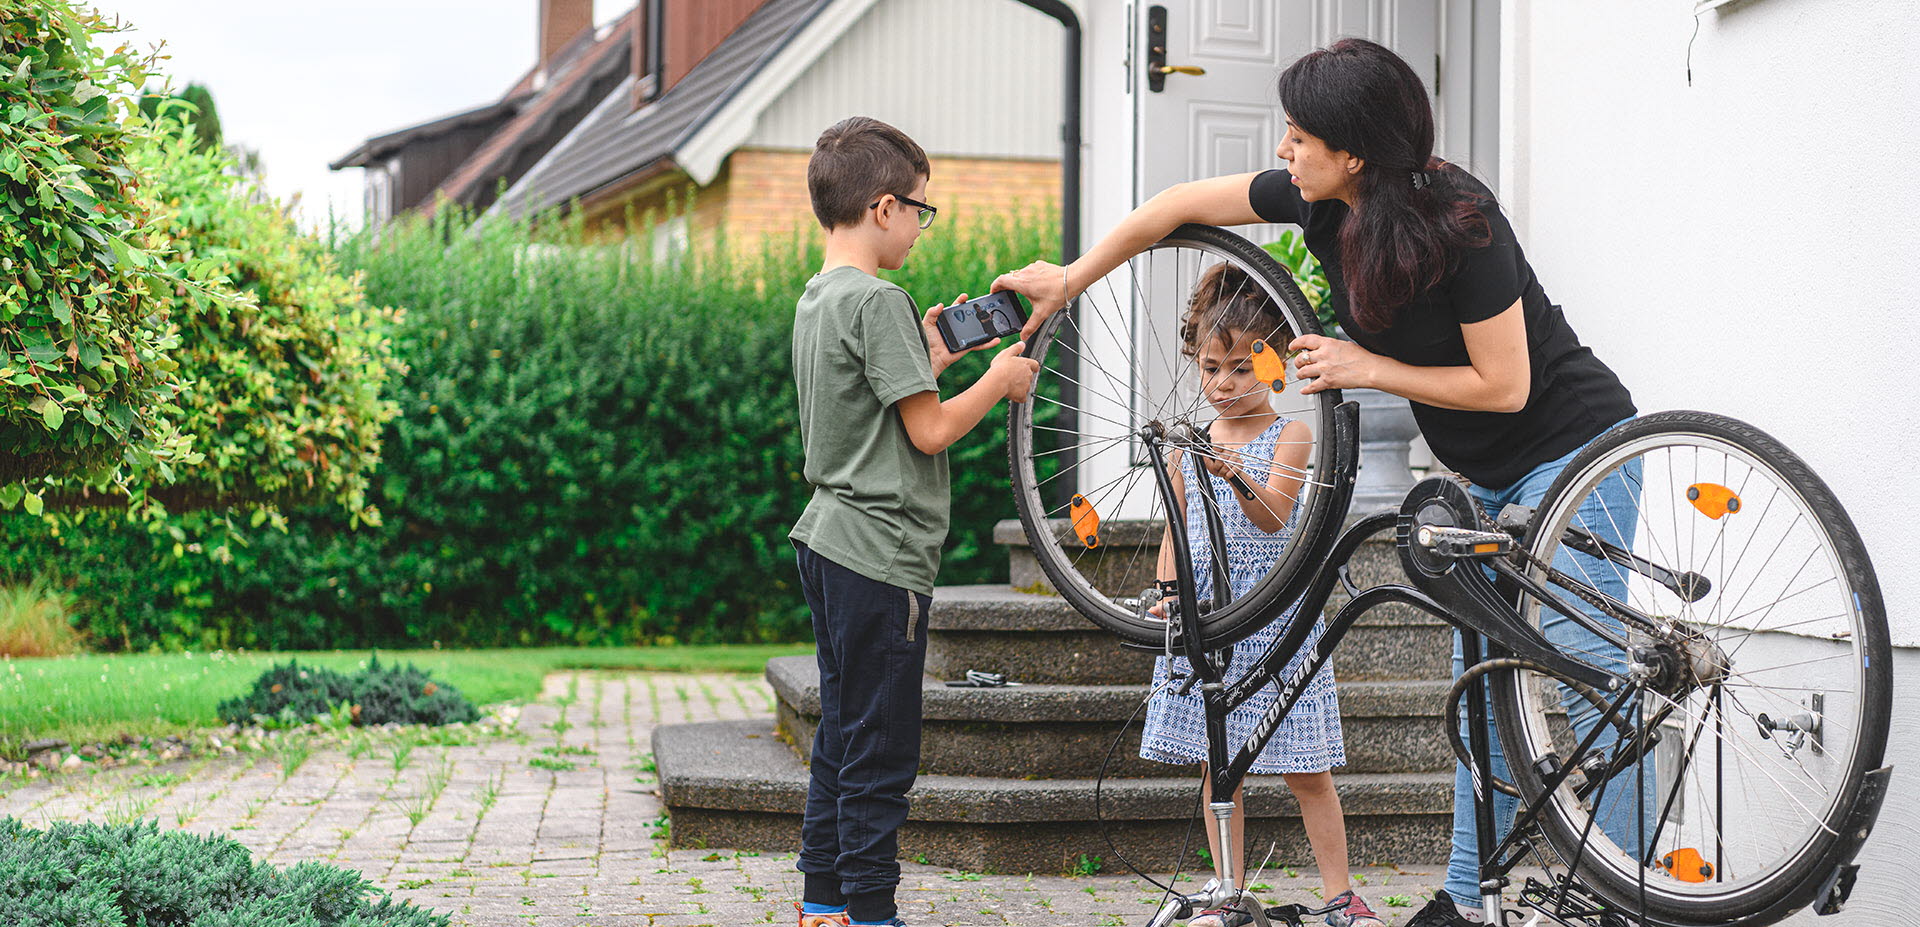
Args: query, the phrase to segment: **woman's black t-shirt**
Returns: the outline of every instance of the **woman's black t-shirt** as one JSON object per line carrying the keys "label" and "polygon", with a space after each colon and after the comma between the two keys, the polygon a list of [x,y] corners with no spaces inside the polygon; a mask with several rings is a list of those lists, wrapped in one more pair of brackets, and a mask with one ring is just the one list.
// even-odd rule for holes
{"label": "woman's black t-shirt", "polygon": [[1341,269],[1338,231],[1350,208],[1340,200],[1305,202],[1286,170],[1269,170],[1256,176],[1250,187],[1250,206],[1267,222],[1300,224],[1306,245],[1325,270],[1335,314],[1347,336],[1367,350],[1416,366],[1466,366],[1472,364],[1459,326],[1495,317],[1519,300],[1524,316],[1531,367],[1531,389],[1525,408],[1515,413],[1450,410],[1412,401],[1412,412],[1438,461],[1479,485],[1497,489],[1508,487],[1538,465],[1562,457],[1636,411],[1628,391],[1613,372],[1580,342],[1557,305],[1550,304],[1490,191],[1462,171],[1471,190],[1483,196],[1491,243],[1459,254],[1443,281],[1396,311],[1393,323],[1379,333],[1362,330],[1351,315]]}

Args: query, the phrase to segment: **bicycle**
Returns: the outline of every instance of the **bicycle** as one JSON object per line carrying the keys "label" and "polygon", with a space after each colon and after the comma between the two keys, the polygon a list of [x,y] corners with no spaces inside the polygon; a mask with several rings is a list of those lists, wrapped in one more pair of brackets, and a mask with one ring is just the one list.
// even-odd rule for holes
{"label": "bicycle", "polygon": [[[1312,309],[1289,273],[1258,247],[1220,228],[1185,225],[1081,294],[1079,312],[1057,312],[1035,336],[1029,355],[1044,359],[1033,401],[1012,409],[1009,446],[1016,502],[1033,551],[1055,589],[1083,615],[1130,646],[1186,656],[1205,707],[1212,794],[1231,795],[1304,688],[1361,613],[1388,602],[1416,607],[1458,628],[1466,665],[1449,694],[1448,739],[1474,780],[1482,901],[1505,922],[1502,894],[1526,859],[1546,872],[1519,885],[1520,906],[1564,927],[1763,925],[1811,905],[1828,914],[1843,906],[1859,869],[1852,862],[1874,823],[1892,768],[1881,767],[1891,708],[1890,648],[1881,594],[1863,543],[1833,494],[1801,460],[1765,433],[1730,418],[1695,411],[1648,414],[1610,429],[1573,458],[1537,508],[1484,512],[1463,483],[1440,475],[1417,484],[1398,510],[1361,518],[1342,530],[1357,468],[1358,408],[1332,391],[1301,395],[1279,346],[1255,346],[1274,408],[1313,425],[1307,467],[1295,469],[1300,524],[1269,572],[1238,598],[1216,574],[1220,602],[1196,597],[1196,570],[1170,481],[1170,453],[1232,457],[1207,439],[1203,400],[1167,355],[1169,311],[1212,264],[1233,263],[1283,309],[1297,334],[1320,331]],[[1316,913],[1302,907],[1265,909],[1237,887],[1233,860],[1223,852],[1200,892],[1170,895],[1149,923],[1162,927],[1203,908],[1240,907],[1258,923]],[[1296,622],[1243,676],[1228,678],[1230,647],[1298,603],[1301,615],[1321,614],[1337,581],[1350,595],[1293,674],[1281,671],[1307,645],[1313,622]],[[1365,540],[1391,530],[1408,582],[1357,588],[1346,565]],[[1268,684],[1280,695],[1237,753],[1225,745],[1225,715]],[[1175,576],[1164,580],[1123,537],[1148,535],[1164,524]],[[1505,837],[1495,829],[1497,794],[1513,797],[1518,807]],[[1228,847],[1233,804],[1216,801],[1207,810]],[[1508,776],[1494,776],[1489,718],[1507,758]],[[1221,523],[1209,493],[1200,493],[1216,551]],[[1151,613],[1164,599],[1170,619]]]}

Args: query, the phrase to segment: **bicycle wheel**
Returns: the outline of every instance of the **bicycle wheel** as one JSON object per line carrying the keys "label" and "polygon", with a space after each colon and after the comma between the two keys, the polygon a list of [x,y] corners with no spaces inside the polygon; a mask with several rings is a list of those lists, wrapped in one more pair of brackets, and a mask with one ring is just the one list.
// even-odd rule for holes
{"label": "bicycle wheel", "polygon": [[[1844,836],[1867,774],[1880,766],[1888,730],[1891,694],[1888,629],[1875,573],[1855,528],[1827,486],[1796,456],[1763,432],[1724,416],[1684,411],[1648,415],[1606,432],[1569,464],[1543,498],[1526,541],[1535,580],[1548,584],[1546,564],[1635,608],[1652,626],[1629,620],[1625,636],[1632,658],[1613,647],[1569,645],[1565,611],[1580,607],[1574,597],[1554,587],[1559,608],[1522,593],[1520,612],[1569,652],[1647,682],[1647,697],[1623,712],[1632,733],[1618,738],[1621,764],[1585,768],[1555,790],[1540,822],[1548,842],[1597,892],[1625,911],[1645,911],[1655,924],[1767,924],[1810,902],[1828,873],[1851,858],[1864,834],[1857,819]],[[1529,797],[1541,795],[1547,778],[1598,719],[1545,675],[1508,673],[1493,689],[1495,713],[1515,784]]]}
{"label": "bicycle wheel", "polygon": [[[1197,288],[1210,279],[1222,290],[1232,280],[1231,296],[1266,300],[1290,331],[1261,334],[1275,342],[1263,365],[1283,358],[1287,338],[1320,331],[1315,314],[1288,272],[1261,248],[1220,228],[1186,224],[1086,289],[1071,310],[1057,313],[1037,332],[1027,354],[1042,361],[1032,401],[1011,407],[1009,453],[1018,513],[1033,554],[1054,589],[1092,622],[1134,644],[1159,647],[1168,637],[1170,624],[1145,614],[1139,597],[1156,580],[1158,547],[1169,522],[1140,431],[1229,430],[1210,400],[1181,330]],[[1338,528],[1344,512],[1333,512],[1334,413],[1339,391],[1303,395],[1288,361],[1275,391],[1267,382],[1257,387],[1271,412],[1306,425],[1306,434],[1275,442],[1274,457],[1301,461],[1298,465],[1257,459],[1211,444],[1210,455],[1233,460],[1250,479],[1277,479],[1288,486],[1282,512],[1266,511],[1294,526],[1265,538],[1272,561],[1232,567],[1261,574],[1251,587],[1202,609],[1200,624],[1206,649],[1215,650],[1246,637],[1278,614],[1277,599],[1293,594],[1313,566],[1309,541]],[[1225,334],[1217,324],[1193,340],[1201,344]],[[1210,569],[1210,563],[1195,563],[1196,574]]]}

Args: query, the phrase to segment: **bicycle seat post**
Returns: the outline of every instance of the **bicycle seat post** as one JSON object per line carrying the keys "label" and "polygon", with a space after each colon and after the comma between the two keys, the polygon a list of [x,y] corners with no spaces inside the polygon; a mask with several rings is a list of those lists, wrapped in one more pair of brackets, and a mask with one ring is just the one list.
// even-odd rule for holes
{"label": "bicycle seat post", "polygon": [[1215,875],[1219,885],[1214,894],[1223,896],[1220,903],[1234,896],[1236,883],[1234,872],[1232,831],[1231,827],[1235,806],[1233,801],[1211,801],[1208,806],[1216,821],[1220,851],[1215,854]]}

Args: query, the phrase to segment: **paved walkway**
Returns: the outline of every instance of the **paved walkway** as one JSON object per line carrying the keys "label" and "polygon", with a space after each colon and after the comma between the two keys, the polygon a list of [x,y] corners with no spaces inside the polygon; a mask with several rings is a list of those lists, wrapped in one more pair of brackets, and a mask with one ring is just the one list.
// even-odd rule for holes
{"label": "paved walkway", "polygon": [[[550,676],[542,697],[521,714],[518,727],[528,736],[462,746],[380,743],[312,752],[274,751],[71,775],[15,786],[0,797],[0,812],[40,827],[54,821],[156,819],[161,827],[230,835],[278,866],[315,859],[355,870],[396,896],[450,915],[453,925],[597,925],[633,927],[790,923],[800,883],[790,854],[666,849],[666,821],[656,789],[648,740],[655,724],[772,716],[773,696],[763,680],[745,675],[581,674]],[[919,925],[1144,924],[1159,901],[1159,892],[1135,877],[984,875],[907,863],[899,898],[903,918]],[[1384,908],[1385,897],[1429,895],[1439,873],[1374,867],[1362,869],[1367,893],[1395,925],[1411,916],[1414,907]],[[1310,901],[1314,873],[1275,868],[1261,873],[1269,902]]]}

